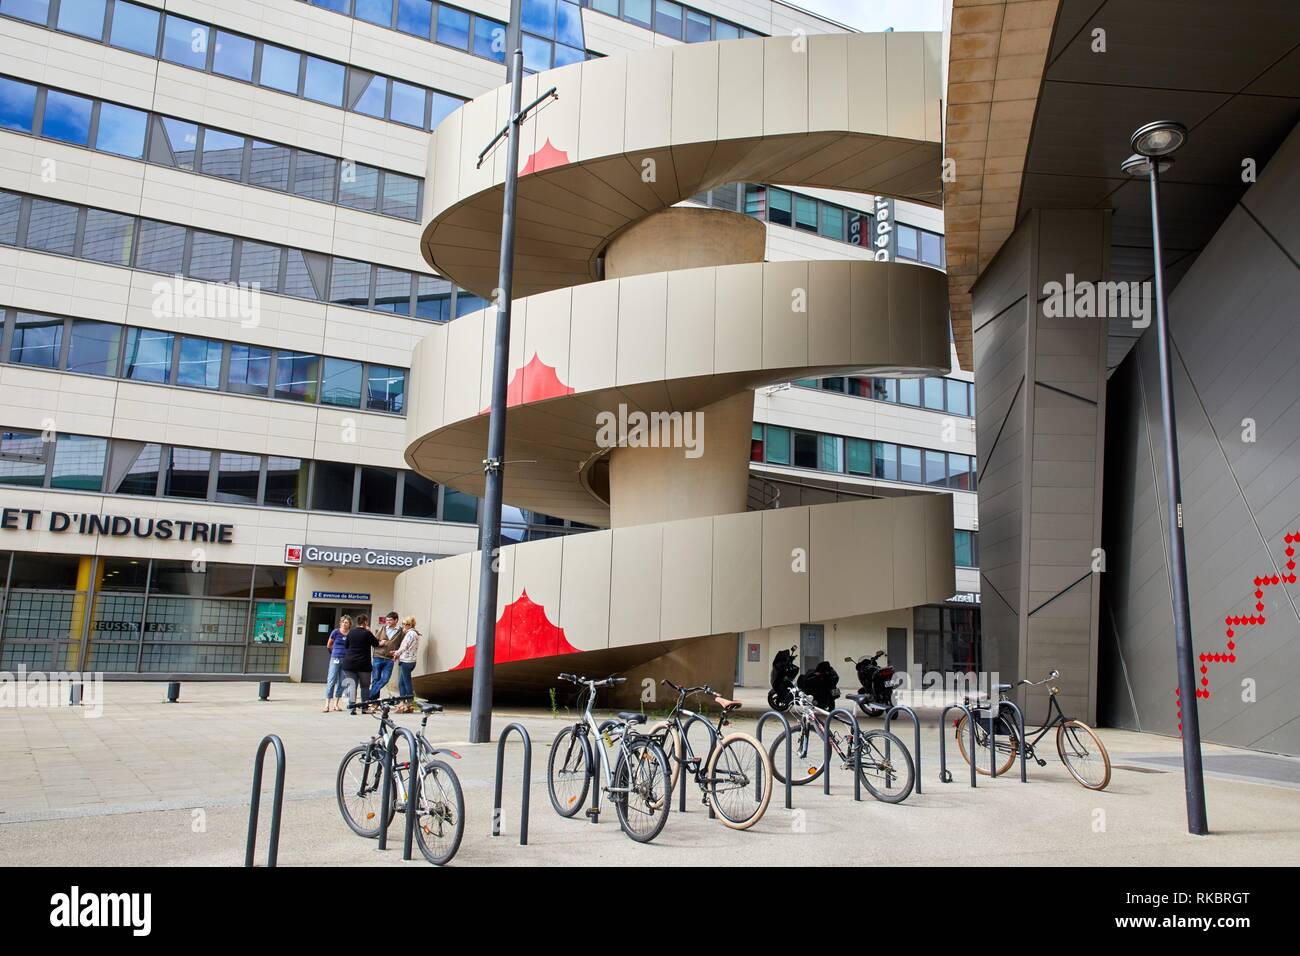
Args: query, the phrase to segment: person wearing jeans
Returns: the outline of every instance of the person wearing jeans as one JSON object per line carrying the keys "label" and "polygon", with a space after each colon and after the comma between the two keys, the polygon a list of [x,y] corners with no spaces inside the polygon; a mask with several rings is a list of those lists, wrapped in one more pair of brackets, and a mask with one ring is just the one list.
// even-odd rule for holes
{"label": "person wearing jeans", "polygon": [[331,632],[327,641],[327,647],[331,653],[325,692],[325,712],[341,710],[341,705],[343,694],[343,661],[347,647],[347,636],[352,624],[350,616],[344,615],[340,620],[338,628]]}
{"label": "person wearing jeans", "polygon": [[401,629],[398,623],[398,614],[391,610],[379,623],[375,635],[380,642],[374,653],[372,662],[371,681],[367,698],[371,700],[378,698],[391,677],[394,664],[393,652],[401,641]]}
{"label": "person wearing jeans", "polygon": [[366,677],[372,673],[372,660],[371,651],[378,646],[379,642],[375,635],[368,629],[368,616],[358,615],[355,626],[349,631],[346,650],[342,663],[342,669],[344,677],[344,697],[350,697],[354,704],[364,695],[366,688],[365,683]]}
{"label": "person wearing jeans", "polygon": [[412,676],[416,664],[421,636],[416,627],[416,619],[412,616],[408,616],[402,622],[402,640],[395,654],[399,671],[399,697],[413,697],[413,685]]}

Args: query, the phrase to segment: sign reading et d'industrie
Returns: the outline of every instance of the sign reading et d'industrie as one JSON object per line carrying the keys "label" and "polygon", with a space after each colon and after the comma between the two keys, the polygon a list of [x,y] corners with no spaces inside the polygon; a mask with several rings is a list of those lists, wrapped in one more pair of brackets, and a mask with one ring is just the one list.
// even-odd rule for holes
{"label": "sign reading et d'industrie", "polygon": [[147,538],[218,544],[232,544],[234,525],[201,521],[50,511],[45,521],[39,520],[44,512],[38,509],[7,507],[0,509],[0,530],[45,530],[52,533],[70,533],[95,536]]}
{"label": "sign reading et d'industrie", "polygon": [[291,544],[285,546],[285,563],[296,566],[385,570],[402,570],[424,565],[443,556],[434,554],[373,548],[364,549],[335,546],[299,545]]}

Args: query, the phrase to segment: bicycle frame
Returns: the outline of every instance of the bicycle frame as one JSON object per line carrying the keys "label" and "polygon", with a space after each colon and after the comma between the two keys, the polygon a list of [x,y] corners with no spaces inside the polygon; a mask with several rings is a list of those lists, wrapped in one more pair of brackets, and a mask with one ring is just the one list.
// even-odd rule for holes
{"label": "bicycle frame", "polygon": [[587,698],[582,721],[575,726],[575,733],[579,727],[583,736],[591,735],[595,742],[592,748],[598,758],[604,790],[609,793],[627,792],[627,788],[614,788],[613,783],[613,774],[606,745],[616,746],[606,735],[617,733],[617,748],[631,764],[631,756],[627,746],[629,728],[626,723],[616,722],[614,726],[602,731],[593,714],[595,696],[595,681],[586,681]]}

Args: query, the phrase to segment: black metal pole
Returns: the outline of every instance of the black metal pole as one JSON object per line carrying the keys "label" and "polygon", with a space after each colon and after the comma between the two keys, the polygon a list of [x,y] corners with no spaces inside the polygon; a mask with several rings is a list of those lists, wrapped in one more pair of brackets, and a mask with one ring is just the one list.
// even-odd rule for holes
{"label": "black metal pole", "polygon": [[469,736],[470,743],[481,743],[491,740],[492,697],[493,693],[496,612],[498,589],[497,563],[500,539],[513,270],[516,201],[519,152],[519,129],[521,122],[523,53],[520,48],[512,53],[511,80],[511,109],[508,126],[506,171],[503,206],[503,221],[498,288],[494,291],[497,303],[494,357],[487,455],[484,462],[485,490],[480,513],[480,580]]}
{"label": "black metal pole", "polygon": [[1164,433],[1163,444],[1170,558],[1172,610],[1174,622],[1180,704],[1182,716],[1182,742],[1188,824],[1189,833],[1202,836],[1209,832],[1206,811],[1190,612],[1186,570],[1179,461],[1163,269],[1159,201],[1159,158],[1148,158],[1153,243],[1156,327],[1159,357],[1161,407]]}

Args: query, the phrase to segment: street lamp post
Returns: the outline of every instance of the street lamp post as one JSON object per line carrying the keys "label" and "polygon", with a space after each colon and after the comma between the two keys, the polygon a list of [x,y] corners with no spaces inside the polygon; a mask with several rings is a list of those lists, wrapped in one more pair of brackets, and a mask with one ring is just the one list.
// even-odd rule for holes
{"label": "street lamp post", "polygon": [[1135,176],[1147,175],[1149,181],[1153,246],[1156,325],[1165,468],[1165,495],[1167,504],[1172,606],[1175,633],[1188,830],[1194,835],[1208,834],[1197,700],[1197,690],[1186,567],[1181,486],[1172,377],[1172,365],[1166,305],[1159,206],[1159,176],[1173,164],[1170,157],[1187,139],[1186,127],[1171,121],[1156,121],[1135,130],[1130,142],[1135,153],[1122,164],[1125,171]]}

